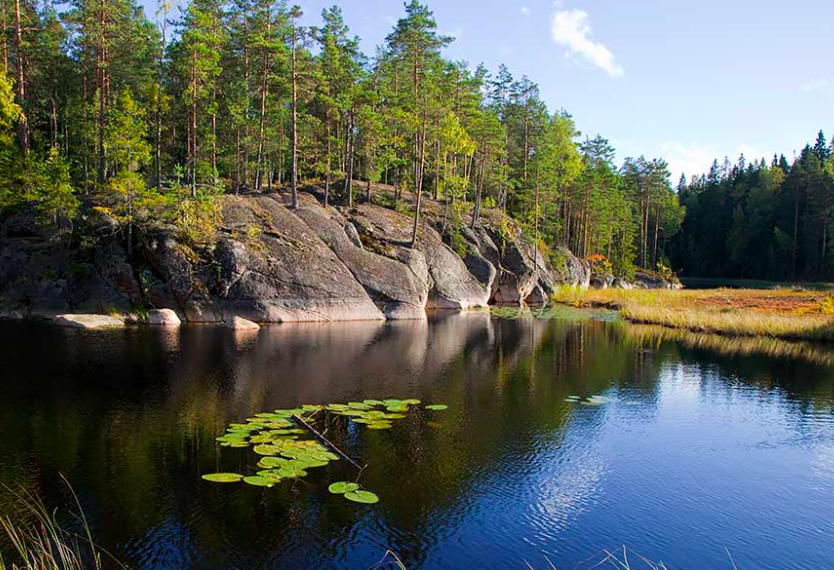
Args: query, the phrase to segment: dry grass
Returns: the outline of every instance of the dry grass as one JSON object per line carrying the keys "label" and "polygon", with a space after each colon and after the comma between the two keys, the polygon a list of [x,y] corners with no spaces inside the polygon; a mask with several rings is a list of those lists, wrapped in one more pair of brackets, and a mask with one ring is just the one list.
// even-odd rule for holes
{"label": "dry grass", "polygon": [[5,561],[0,552],[0,570],[100,570],[102,566],[102,552],[114,568],[125,568],[93,542],[89,526],[82,512],[78,498],[67,483],[78,510],[75,515],[83,530],[81,535],[66,529],[58,522],[56,512],[49,511],[40,498],[28,491],[11,492],[16,500],[14,518],[6,512],[0,518],[0,529],[12,546],[10,554],[16,560],[12,562]]}
{"label": "dry grass", "polygon": [[665,326],[698,332],[737,336],[756,336],[797,340],[834,341],[834,302],[830,295],[822,292],[784,289],[771,291],[727,289],[703,290],[581,290],[570,288],[558,291],[554,300],[576,306],[605,306],[619,309],[623,317],[632,322]]}

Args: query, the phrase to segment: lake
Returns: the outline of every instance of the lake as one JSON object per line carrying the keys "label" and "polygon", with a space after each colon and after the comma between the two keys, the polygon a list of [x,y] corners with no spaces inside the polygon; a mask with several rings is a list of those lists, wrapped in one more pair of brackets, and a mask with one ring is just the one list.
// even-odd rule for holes
{"label": "lake", "polygon": [[[0,323],[0,486],[0,511],[11,511],[13,490],[28,489],[68,518],[72,502],[60,473],[73,485],[98,543],[133,569],[362,569],[372,567],[390,548],[411,569],[524,569],[529,567],[590,568],[602,559],[602,550],[623,546],[674,569],[731,570],[730,553],[740,569],[820,569],[834,561],[834,352],[823,346],[697,336],[599,319],[510,319],[475,313],[432,315],[427,323],[278,325],[248,335],[213,327],[184,327],[176,331],[139,328],[98,332],[71,331],[34,324]],[[203,482],[201,475],[218,471],[252,472],[259,457],[249,449],[221,448],[215,440],[229,424],[275,408],[366,399],[414,398],[450,406],[443,412],[412,411],[389,430],[373,431],[346,424],[335,432],[348,454],[367,465],[360,481],[382,499],[377,505],[354,504],[327,492],[328,483],[355,476],[344,460],[268,489]],[[566,401],[569,396],[605,396],[599,406]]]}

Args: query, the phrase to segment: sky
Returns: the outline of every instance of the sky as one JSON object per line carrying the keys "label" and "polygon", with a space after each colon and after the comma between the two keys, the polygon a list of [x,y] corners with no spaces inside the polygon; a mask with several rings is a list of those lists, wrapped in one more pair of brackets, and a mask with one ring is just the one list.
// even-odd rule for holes
{"label": "sky", "polygon": [[[617,148],[619,162],[626,156],[662,157],[669,162],[674,183],[683,171],[689,176],[706,171],[714,158],[730,157],[734,162],[742,152],[749,161],[782,152],[790,159],[823,128],[828,137],[834,129],[834,0],[796,0],[789,2],[761,0],[423,0],[433,9],[440,31],[457,39],[445,52],[447,58],[467,61],[473,68],[482,62],[493,72],[504,62],[517,78],[526,75],[540,86],[541,96],[551,110],[564,109],[572,114],[582,135],[607,137]],[[353,33],[361,37],[364,51],[371,56],[404,11],[402,0],[337,0]],[[305,13],[305,24],[318,25],[322,9],[333,4],[334,0],[297,0]],[[154,14],[156,4],[148,4],[148,14]]]}

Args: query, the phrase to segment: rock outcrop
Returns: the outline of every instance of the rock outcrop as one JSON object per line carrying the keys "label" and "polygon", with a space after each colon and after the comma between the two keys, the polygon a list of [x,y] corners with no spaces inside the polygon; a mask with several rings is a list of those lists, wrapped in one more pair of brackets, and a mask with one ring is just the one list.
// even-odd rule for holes
{"label": "rock outcrop", "polygon": [[683,287],[677,279],[668,279],[658,274],[641,271],[637,271],[631,281],[615,277],[606,273],[593,273],[590,280],[590,284],[593,288],[600,289],[606,289],[610,288],[619,289],[680,289]]}
{"label": "rock outcrop", "polygon": [[[494,303],[510,304],[547,302],[559,283],[587,286],[591,280],[588,264],[564,249],[546,253],[536,249],[517,224],[490,210],[472,227],[459,223],[451,225],[439,204],[428,201],[416,242],[412,248],[413,216],[376,205],[362,204],[352,208],[324,208],[313,194],[301,193],[299,210],[288,209],[283,193],[224,196],[222,223],[208,243],[195,244],[181,238],[175,227],[160,225],[144,230],[129,254],[118,222],[89,207],[77,224],[84,224],[82,232],[70,231],[70,226],[44,229],[33,223],[32,212],[22,212],[0,219],[0,315],[17,317],[93,314],[128,314],[147,310],[150,323],[173,326],[179,318],[191,323],[233,323],[240,318],[252,323],[425,319],[427,309],[471,309]],[[93,236],[95,247],[86,246],[78,235]]]}
{"label": "rock outcrop", "polygon": [[[302,206],[296,213],[336,255],[365,290],[373,302],[388,319],[424,319],[430,284],[424,260],[416,261],[419,268],[416,272],[410,265],[400,260],[405,253],[400,251],[400,258],[392,258],[364,248],[355,227],[334,209],[326,210],[310,197],[305,197]],[[412,252],[412,257],[420,252]],[[356,237],[351,238],[348,231]]]}

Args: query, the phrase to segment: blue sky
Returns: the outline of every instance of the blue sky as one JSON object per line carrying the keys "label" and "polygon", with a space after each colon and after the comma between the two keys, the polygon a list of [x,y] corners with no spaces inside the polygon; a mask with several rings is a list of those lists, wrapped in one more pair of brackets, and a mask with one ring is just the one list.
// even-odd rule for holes
{"label": "blue sky", "polygon": [[[616,145],[619,160],[626,156],[660,156],[669,160],[675,183],[682,170],[689,175],[707,169],[714,157],[728,155],[734,160],[742,151],[749,160],[782,151],[790,158],[822,128],[828,136],[834,129],[834,5],[831,0],[795,0],[789,3],[769,0],[564,0],[559,2],[534,0],[428,0],[442,32],[458,38],[446,51],[447,57],[468,61],[472,67],[483,61],[492,71],[505,62],[517,77],[526,74],[540,85],[542,96],[551,109],[563,108],[572,113],[582,134],[602,134]],[[343,0],[339,3],[353,32],[362,38],[365,52],[372,54],[404,11],[400,0]],[[318,23],[320,11],[334,0],[300,0],[307,24]]]}

